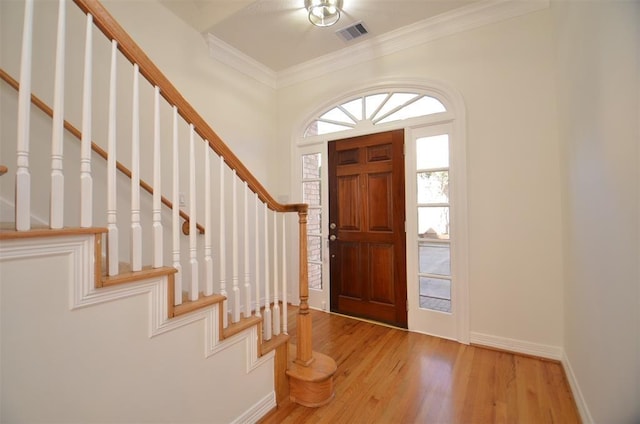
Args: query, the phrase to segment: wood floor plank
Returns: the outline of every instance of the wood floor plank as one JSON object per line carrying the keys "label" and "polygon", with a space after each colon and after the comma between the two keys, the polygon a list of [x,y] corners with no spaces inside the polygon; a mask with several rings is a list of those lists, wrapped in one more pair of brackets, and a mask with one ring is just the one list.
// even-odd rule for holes
{"label": "wood floor plank", "polygon": [[[335,358],[337,365],[335,380],[335,398],[328,404],[319,408],[307,408],[285,401],[260,422],[265,424],[278,423],[340,424],[401,423],[579,423],[580,419],[564,373],[559,363],[466,345],[451,341],[317,311],[311,311],[313,322],[313,350]],[[289,308],[289,334],[295,334],[295,308]],[[295,335],[290,341],[295,344]]]}

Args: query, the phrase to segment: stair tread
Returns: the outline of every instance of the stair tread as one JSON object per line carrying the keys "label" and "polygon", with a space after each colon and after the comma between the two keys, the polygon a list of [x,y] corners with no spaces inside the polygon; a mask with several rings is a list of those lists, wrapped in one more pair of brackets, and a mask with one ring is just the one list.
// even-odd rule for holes
{"label": "stair tread", "polygon": [[151,266],[147,266],[138,271],[124,271],[114,276],[102,276],[102,287],[133,282],[144,279],[165,275],[169,275],[177,272],[175,268],[169,267],[152,268]]}
{"label": "stair tread", "polygon": [[273,350],[277,349],[280,346],[288,342],[291,337],[287,334],[282,333],[276,336],[272,336],[270,340],[263,342],[261,346],[261,356],[266,354]]}
{"label": "stair tread", "polygon": [[90,227],[86,228],[74,227],[67,227],[60,229],[52,229],[48,227],[40,225],[33,225],[31,229],[26,231],[15,231],[15,223],[8,223],[0,223],[0,240],[18,239],[44,237],[66,236],[73,235],[94,235],[108,232],[106,228],[98,227]]}
{"label": "stair tread", "polygon": [[218,294],[214,294],[206,297],[203,293],[199,293],[199,299],[194,301],[184,300],[181,304],[174,307],[173,317],[186,314],[205,307],[210,306],[214,304],[223,302],[226,298],[225,296]]}
{"label": "stair tread", "polygon": [[248,317],[241,317],[240,322],[230,324],[227,328],[223,329],[222,339],[228,338],[245,330],[252,326],[260,324],[263,318],[253,315]]}

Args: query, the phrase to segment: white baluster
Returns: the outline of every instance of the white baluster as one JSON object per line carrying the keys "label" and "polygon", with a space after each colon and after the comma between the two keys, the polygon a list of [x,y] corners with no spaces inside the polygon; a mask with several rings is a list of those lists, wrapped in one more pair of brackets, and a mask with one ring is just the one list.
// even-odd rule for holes
{"label": "white baluster", "polygon": [[196,217],[196,174],[194,125],[190,123],[190,138],[189,147],[190,151],[189,194],[189,236],[190,256],[191,278],[191,283],[189,293],[189,300],[196,301],[199,296],[199,282],[197,252],[197,240]]}
{"label": "white baluster", "polygon": [[153,258],[153,267],[158,268],[163,266],[163,235],[161,199],[162,195],[161,184],[161,153],[160,130],[160,88],[155,85],[154,92],[154,118],[153,161],[153,185],[154,189],[152,202],[153,218],[153,243],[154,247]]}
{"label": "white baluster", "polygon": [[260,286],[259,281],[260,271],[260,263],[259,240],[259,205],[260,203],[258,194],[256,192],[255,197],[255,201],[254,224],[255,224],[254,237],[255,263],[255,273],[254,271],[255,279],[256,296],[255,313],[256,317],[261,317],[262,315],[260,308]]}
{"label": "white baluster", "polygon": [[81,143],[80,176],[80,195],[81,201],[80,226],[86,228],[92,226],[93,184],[91,170],[91,150],[92,128],[92,40],[93,18],[91,14],[87,14],[85,45],[83,88],[82,134]]}
{"label": "white baluster", "polygon": [[55,72],[54,81],[54,94],[52,132],[51,169],[50,217],[50,227],[53,229],[59,229],[63,227],[64,215],[64,186],[63,163],[64,113],[64,92],[65,36],[66,17],[65,14],[65,0],[59,0],[56,50]]}
{"label": "white baluster", "polygon": [[282,313],[282,325],[284,334],[288,334],[288,321],[287,310],[288,306],[287,301],[287,292],[288,288],[287,275],[287,266],[286,235],[286,215],[284,212],[282,215],[282,306],[283,304]]}
{"label": "white baluster", "polygon": [[244,203],[243,201],[244,212],[243,216],[244,220],[244,240],[243,244],[244,250],[244,258],[243,262],[244,266],[244,278],[245,300],[245,317],[251,317],[251,288],[250,281],[249,258],[249,240],[248,201],[248,193],[249,191],[247,182],[245,180],[244,187]]}
{"label": "white baluster", "polygon": [[205,295],[208,296],[212,295],[214,290],[213,283],[213,269],[212,246],[212,218],[211,179],[211,157],[213,153],[207,141],[205,139],[205,245],[204,254],[206,278],[205,291]]}
{"label": "white baluster", "polygon": [[[227,297],[226,284],[226,261],[225,218],[225,202],[224,179],[224,170],[225,166],[224,162],[224,158],[220,155],[220,168],[219,166],[220,173],[219,177],[220,197],[219,202],[220,208],[219,227],[220,231],[219,238],[219,250],[220,262],[219,266],[220,276],[220,294]],[[225,299],[222,304],[223,310],[223,328],[228,328],[228,300]]]}
{"label": "white baluster", "polygon": [[278,249],[277,214],[274,210],[273,215],[273,255],[274,277],[274,297],[273,320],[273,331],[276,336],[280,334],[280,311],[278,289],[279,289],[278,266]]}
{"label": "white baluster", "polygon": [[239,280],[238,257],[238,234],[237,211],[237,178],[236,171],[233,169],[232,196],[232,244],[233,242],[232,251],[232,269],[233,273],[232,277],[234,302],[233,311],[233,323],[240,321],[240,299]]}
{"label": "white baluster", "polygon": [[175,275],[174,293],[175,305],[182,305],[182,269],[180,259],[180,232],[181,230],[179,220],[180,219],[179,212],[179,157],[178,134],[178,111],[176,105],[173,108],[173,132],[172,136],[173,158],[173,186],[172,225],[172,234],[173,248],[172,252],[173,266],[178,271]]}
{"label": "white baluster", "polygon": [[131,231],[130,239],[131,247],[131,263],[132,271],[140,271],[142,268],[142,233],[140,219],[140,173],[139,169],[140,165],[140,152],[139,109],[139,66],[134,63],[133,70],[133,90],[132,113],[132,134],[131,157]]}
{"label": "white baluster", "polygon": [[113,276],[118,274],[119,266],[119,255],[118,240],[116,192],[116,70],[117,48],[117,43],[114,39],[112,43],[110,75],[108,130],[108,152],[107,175],[107,217],[108,239],[108,261],[109,275]]}
{"label": "white baluster", "polygon": [[26,231],[31,228],[30,223],[31,210],[30,205],[30,193],[31,179],[29,167],[29,132],[30,126],[31,66],[33,19],[33,0],[26,0],[25,5],[21,59],[18,116],[17,155],[16,180],[16,231]]}
{"label": "white baluster", "polygon": [[270,340],[272,336],[272,313],[270,303],[271,300],[270,295],[270,285],[269,264],[268,225],[268,209],[265,202],[264,209],[264,256],[265,292],[265,299],[264,322],[264,340]]}

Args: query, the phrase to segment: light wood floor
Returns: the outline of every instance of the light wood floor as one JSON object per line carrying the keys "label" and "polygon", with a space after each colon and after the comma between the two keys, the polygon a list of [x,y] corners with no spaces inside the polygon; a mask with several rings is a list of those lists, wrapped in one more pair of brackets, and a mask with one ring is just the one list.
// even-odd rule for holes
{"label": "light wood floor", "polygon": [[[430,423],[579,423],[580,419],[565,376],[559,363],[459,344],[455,342],[312,310],[313,318],[314,350],[331,356],[336,360],[338,368],[335,378],[336,397],[329,404],[319,408],[307,408],[285,401],[261,423]],[[289,324],[293,343],[295,343],[295,310],[290,310]]]}

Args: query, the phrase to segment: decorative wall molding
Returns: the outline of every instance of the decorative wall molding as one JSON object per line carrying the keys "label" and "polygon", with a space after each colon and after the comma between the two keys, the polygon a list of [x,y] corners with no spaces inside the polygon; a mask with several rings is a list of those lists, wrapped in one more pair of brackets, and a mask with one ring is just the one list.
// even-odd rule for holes
{"label": "decorative wall molding", "polygon": [[588,408],[582,392],[579,385],[575,374],[572,368],[568,357],[565,351],[563,350],[561,362],[568,380],[581,419],[584,424],[591,424],[595,422]]}
{"label": "decorative wall molding", "polygon": [[554,360],[561,361],[563,357],[563,351],[561,347],[542,344],[526,341],[502,337],[474,332],[470,332],[470,343],[473,344],[519,353],[545,358]]}
{"label": "decorative wall molding", "polygon": [[255,404],[243,414],[230,423],[235,424],[254,423],[266,415],[266,414],[277,406],[276,401],[275,392],[272,392],[266,396]]}
{"label": "decorative wall molding", "polygon": [[166,276],[152,278],[138,282],[96,289],[94,285],[94,236],[73,236],[4,240],[0,246],[0,262],[17,259],[25,259],[50,256],[69,256],[72,277],[69,283],[69,309],[74,310],[139,295],[149,295],[149,338],[154,337],[204,319],[204,356],[207,358],[227,349],[240,342],[246,342],[247,362],[246,369],[247,373],[273,359],[274,353],[259,357],[257,328],[255,326],[228,339],[220,340],[219,333],[218,304],[169,320],[167,311],[168,305],[167,290],[168,280]]}
{"label": "decorative wall molding", "polygon": [[210,56],[214,59],[219,61],[244,74],[270,87],[275,89],[277,85],[277,73],[216,37],[210,34],[205,34]]}
{"label": "decorative wall molding", "polygon": [[208,44],[211,57],[273,88],[281,88],[327,74],[354,65],[422,44],[440,38],[548,8],[551,0],[527,0],[523,1],[501,0],[486,0],[472,3],[466,7],[436,16],[379,36],[370,38],[354,45],[286,69],[277,72],[254,60],[211,34],[205,34]]}

